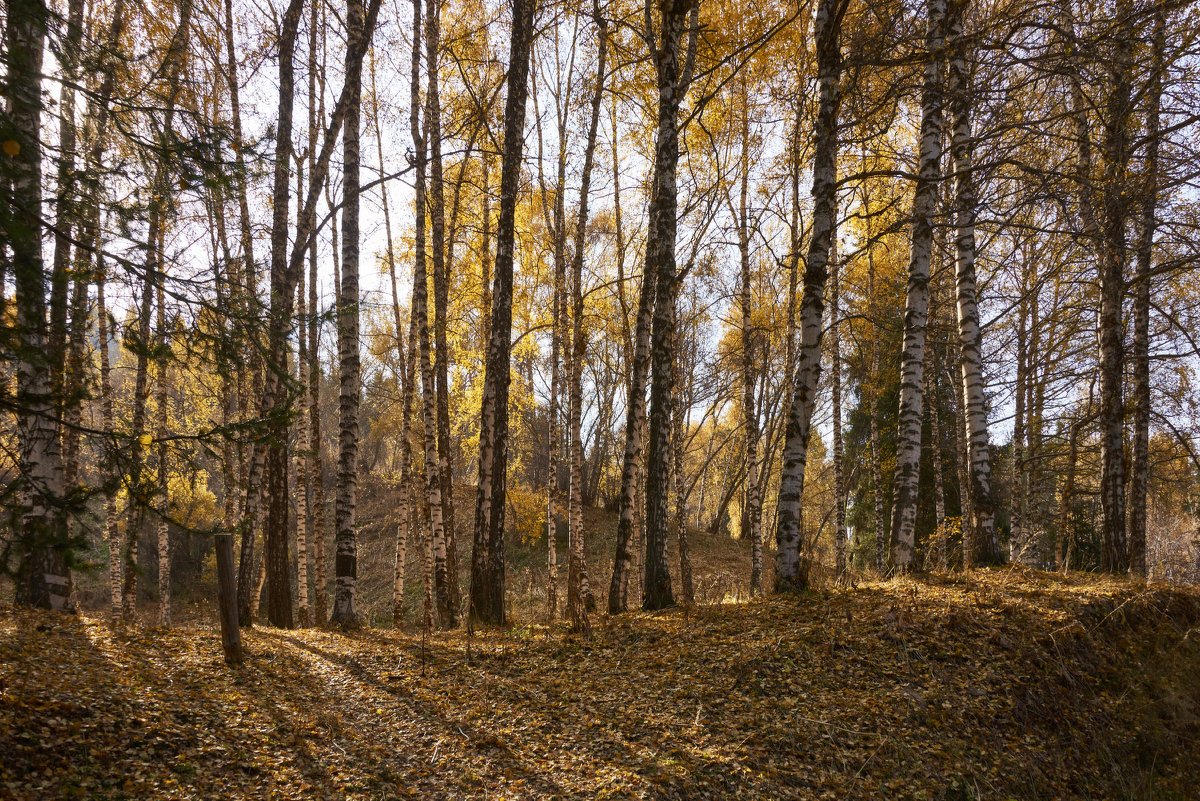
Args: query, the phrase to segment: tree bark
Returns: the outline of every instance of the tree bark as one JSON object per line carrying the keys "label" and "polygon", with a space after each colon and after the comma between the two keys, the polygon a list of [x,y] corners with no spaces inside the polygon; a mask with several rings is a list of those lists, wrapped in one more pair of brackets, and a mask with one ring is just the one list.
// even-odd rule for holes
{"label": "tree bark", "polygon": [[272,625],[290,629],[293,625],[289,552],[289,517],[287,440],[288,436],[287,405],[289,378],[286,360],[296,287],[288,282],[288,245],[290,197],[289,170],[292,158],[294,59],[297,31],[303,4],[301,0],[291,0],[283,16],[279,49],[279,81],[277,139],[272,198],[269,339],[267,372],[261,408],[270,433],[266,444],[258,446],[262,456],[265,506],[264,533],[264,563],[267,576],[267,616]]}
{"label": "tree bark", "polygon": [[[343,184],[341,277],[338,318],[340,378],[339,409],[339,455],[335,504],[335,591],[330,623],[346,628],[359,625],[357,606],[357,506],[359,407],[361,401],[359,338],[359,251],[361,72],[361,62],[356,70],[350,63],[346,67],[346,84],[351,88],[343,124]],[[362,36],[363,8],[360,0],[346,0],[348,36],[352,39]]]}
{"label": "tree bark", "polygon": [[583,329],[584,301],[582,272],[586,237],[591,176],[593,168],[601,102],[604,88],[608,38],[607,21],[596,9],[593,16],[597,29],[598,58],[595,89],[592,96],[588,131],[581,177],[580,198],[575,230],[571,277],[572,322],[569,373],[568,423],[570,440],[568,606],[572,629],[590,634],[590,622],[588,616],[586,554],[584,536],[582,490],[583,449],[582,432],[582,374],[587,344]]}
{"label": "tree bark", "polygon": [[982,334],[979,319],[975,264],[976,256],[975,220],[977,203],[974,178],[967,55],[969,44],[963,34],[963,21],[967,0],[951,0],[948,33],[951,56],[948,62],[948,90],[953,129],[951,151],[954,174],[957,309],[961,352],[961,364],[970,465],[970,487],[973,514],[972,525],[978,547],[987,549],[979,555],[992,563],[999,559],[999,546],[994,522],[990,450],[987,423],[987,407],[982,365]]}
{"label": "tree bark", "polygon": [[1125,525],[1124,410],[1123,388],[1125,349],[1122,307],[1125,294],[1126,226],[1128,214],[1128,191],[1129,127],[1132,108],[1130,74],[1132,69],[1133,13],[1129,0],[1120,0],[1116,5],[1111,56],[1108,60],[1109,84],[1104,119],[1102,212],[1101,217],[1101,247],[1098,260],[1100,297],[1098,332],[1099,341],[1100,439],[1101,570],[1112,573],[1123,573],[1129,567]]}
{"label": "tree bark", "polygon": [[6,8],[7,79],[4,88],[11,141],[16,144],[17,153],[5,156],[10,171],[5,225],[15,286],[16,324],[16,382],[18,465],[23,479],[20,494],[21,551],[16,586],[16,604],[66,611],[70,606],[71,578],[68,567],[65,519],[61,513],[62,467],[47,329],[44,268],[40,240],[43,229],[40,126],[42,109],[41,76],[47,18],[44,4],[17,0]]}
{"label": "tree bark", "polygon": [[[448,310],[449,263],[445,227],[443,163],[441,148],[442,137],[438,66],[440,46],[440,3],[435,0],[427,0],[425,22],[426,69],[428,78],[426,98],[426,120],[429,168],[429,208],[434,291],[434,376],[436,388],[437,444],[444,546],[434,543],[435,557],[444,559],[445,565],[436,569],[435,578],[446,583],[445,591],[439,590],[439,604],[445,598],[444,606],[439,611],[445,628],[456,626],[461,601],[458,580],[455,516],[453,493],[453,456],[450,439],[447,320]],[[445,552],[443,557],[438,556],[441,550]]]}
{"label": "tree bark", "polygon": [[158,625],[168,628],[171,624],[171,557],[168,519],[169,511],[169,469],[167,439],[168,413],[168,339],[166,327],[164,276],[160,274],[157,287],[156,347],[159,352],[156,401],[156,467],[157,495],[156,499],[158,575]]}
{"label": "tree bark", "polygon": [[[416,219],[412,314],[416,322],[418,350],[413,356],[419,359],[422,390],[422,413],[424,436],[426,499],[429,506],[428,548],[432,561],[437,623],[440,627],[449,627],[449,591],[446,570],[446,559],[439,459],[437,453],[437,419],[435,379],[430,340],[430,328],[428,320],[428,280],[425,230],[428,206],[426,187],[427,169],[427,133],[422,132],[419,120],[420,41],[413,42],[410,126],[415,148],[416,183],[415,202]],[[421,16],[420,0],[413,0],[414,30],[421,30]]]}
{"label": "tree bark", "polygon": [[1142,190],[1140,232],[1136,250],[1136,274],[1134,279],[1133,336],[1132,438],[1128,523],[1128,564],[1131,575],[1143,578],[1147,575],[1146,552],[1147,497],[1150,469],[1149,446],[1149,422],[1151,414],[1151,399],[1149,339],[1151,277],[1158,188],[1160,121],[1166,27],[1165,13],[1161,3],[1156,6],[1153,40],[1153,63],[1147,89],[1146,150],[1144,161],[1145,185]]}
{"label": "tree bark", "polygon": [[929,273],[940,171],[942,117],[942,90],[940,72],[946,10],[945,0],[929,0],[927,7],[926,62],[922,95],[922,114],[919,144],[919,172],[914,200],[911,254],[909,263],[901,364],[901,373],[892,517],[892,568],[901,573],[913,569],[922,425],[923,366],[929,295]]}
{"label": "tree bark", "polygon": [[761,518],[762,502],[758,476],[759,472],[758,456],[759,432],[757,409],[755,398],[756,374],[754,363],[754,331],[752,313],[752,296],[748,208],[750,158],[749,153],[749,118],[747,80],[743,75],[742,84],[742,113],[740,183],[739,203],[736,216],[741,282],[739,301],[741,311],[742,379],[743,428],[745,441],[743,523],[741,536],[750,538],[751,554],[750,594],[755,596],[762,592],[762,558],[763,544]]}
{"label": "tree bark", "polygon": [[470,602],[472,616],[482,622],[501,625],[506,621],[505,588],[504,532],[508,446],[508,397],[511,338],[515,214],[522,152],[530,52],[533,35],[534,0],[514,0],[512,32],[507,80],[508,88],[504,116],[504,137],[500,189],[500,208],[496,237],[496,254],[490,332],[481,406],[479,469],[474,531]]}
{"label": "tree bark", "polygon": [[814,30],[816,45],[818,82],[818,105],[813,134],[814,155],[812,196],[814,203],[811,238],[806,259],[800,315],[800,337],[792,401],[787,424],[777,508],[777,546],[775,576],[775,591],[804,591],[809,583],[809,564],[803,553],[801,510],[811,421],[820,376],[825,283],[827,279],[829,254],[836,234],[837,124],[842,63],[839,39],[844,3],[837,0],[821,0],[817,8]]}
{"label": "tree bark", "polygon": [[847,535],[845,517],[846,499],[844,479],[842,419],[842,373],[840,342],[840,267],[837,255],[837,239],[831,243],[830,316],[830,334],[832,393],[832,425],[834,477],[835,574],[838,581],[842,580],[846,570],[846,545]]}
{"label": "tree bark", "polygon": [[[655,45],[653,31],[646,29],[646,40],[652,44],[659,98],[649,227],[646,245],[646,275],[654,273],[654,311],[651,329],[651,369],[646,478],[646,551],[643,608],[652,611],[675,605],[667,557],[667,542],[670,528],[669,499],[671,447],[672,383],[675,342],[675,305],[678,289],[676,265],[677,201],[677,171],[679,155],[679,111],[690,82],[698,24],[699,0],[677,0],[660,6],[660,28]],[[686,26],[690,29],[687,61],[680,63],[682,38]]]}

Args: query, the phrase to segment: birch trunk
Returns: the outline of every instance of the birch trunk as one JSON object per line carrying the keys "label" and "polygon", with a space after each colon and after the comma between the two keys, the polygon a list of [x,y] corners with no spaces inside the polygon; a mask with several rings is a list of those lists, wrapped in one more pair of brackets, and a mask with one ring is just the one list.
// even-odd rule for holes
{"label": "birch trunk", "polygon": [[[350,89],[350,99],[343,122],[343,186],[341,272],[338,318],[340,378],[339,409],[339,454],[335,503],[335,590],[330,623],[343,627],[359,626],[357,606],[357,506],[359,407],[361,401],[359,338],[359,252],[361,69],[355,70],[348,64],[346,82]],[[348,0],[346,7],[349,37],[361,37],[364,23],[362,3],[357,0]]]}
{"label": "birch trunk", "polygon": [[846,499],[844,479],[842,421],[842,371],[840,345],[840,267],[837,255],[837,244],[836,239],[831,245],[830,312],[830,337],[832,384],[832,424],[834,475],[835,576],[839,582],[843,579],[846,569],[846,543],[847,537],[845,517]]}
{"label": "birch trunk", "polygon": [[[437,450],[437,404],[428,315],[428,280],[425,230],[427,207],[427,158],[426,137],[419,124],[420,41],[413,41],[410,125],[416,157],[415,226],[415,250],[412,303],[412,314],[416,322],[418,350],[413,356],[419,359],[422,390],[422,416],[424,431],[424,443],[426,498],[429,508],[428,548],[432,562],[437,626],[449,627],[449,603],[440,474]],[[414,31],[421,30],[421,13],[420,0],[413,0]]]}
{"label": "birch trunk", "polygon": [[739,303],[741,309],[742,387],[743,426],[745,442],[743,522],[742,537],[749,536],[751,555],[750,594],[755,595],[762,593],[762,554],[761,497],[758,474],[759,427],[755,396],[756,374],[754,363],[754,332],[752,316],[752,295],[748,212],[747,208],[749,189],[749,111],[745,77],[742,86],[743,102],[741,168],[739,203],[736,216],[741,279]]}
{"label": "birch trunk", "polygon": [[982,335],[979,316],[975,266],[976,254],[975,224],[977,200],[974,184],[974,168],[971,150],[973,145],[967,56],[969,44],[963,33],[963,21],[967,0],[952,0],[948,31],[951,53],[947,73],[953,131],[951,145],[952,167],[954,171],[957,312],[961,351],[961,366],[969,453],[972,526],[978,545],[988,550],[980,555],[992,563],[998,559],[998,540],[994,522],[990,449],[987,422],[987,406],[982,364]]}
{"label": "birch trunk", "polygon": [[442,137],[438,66],[440,46],[440,2],[427,0],[425,22],[426,69],[428,78],[426,120],[429,175],[429,209],[434,291],[434,378],[436,386],[437,447],[444,545],[434,544],[435,557],[444,561],[444,566],[436,565],[435,579],[446,582],[445,590],[438,588],[439,612],[445,628],[455,627],[461,602],[458,582],[452,456],[450,438],[447,322],[449,273],[446,242],[443,163],[441,148]]}
{"label": "birch trunk", "polygon": [[169,471],[167,440],[168,410],[168,374],[165,299],[162,274],[160,275],[157,288],[157,347],[159,351],[156,402],[156,466],[157,494],[156,498],[158,577],[158,625],[168,628],[171,624],[171,557],[168,518],[169,510]]}
{"label": "birch trunk", "polygon": [[[111,439],[115,430],[109,355],[110,333],[108,323],[105,288],[106,278],[99,232],[100,216],[100,186],[99,175],[106,145],[111,100],[115,82],[115,71],[107,60],[101,64],[103,76],[97,95],[89,100],[85,138],[88,144],[88,153],[84,162],[83,178],[85,186],[81,193],[82,230],[75,264],[81,274],[87,274],[92,252],[96,252],[97,314],[100,359],[101,429]],[[114,622],[121,618],[121,590],[123,582],[120,537],[116,508],[112,492],[106,492],[104,499],[104,539],[109,548],[109,570],[110,614]],[[112,20],[108,29],[105,54],[114,54],[125,26],[125,8],[123,0],[117,0],[112,10]],[[105,452],[105,465],[112,465],[113,454]]]}
{"label": "birch trunk", "polygon": [[[565,209],[564,205],[566,162],[566,126],[560,124],[557,180],[554,193],[554,210],[552,218],[545,202],[547,193],[541,168],[542,128],[539,120],[537,125],[539,155],[538,159],[544,217],[553,237],[553,260],[554,264],[551,333],[550,387],[547,408],[548,423],[546,504],[547,526],[547,605],[550,622],[557,617],[558,594],[557,526],[560,515],[558,469],[558,455],[560,450],[559,419],[559,402],[562,386],[560,372],[567,333],[565,239]],[[571,605],[581,597],[577,583],[578,574],[571,570],[570,547],[568,553],[568,611],[572,618],[572,627],[576,626],[576,607]],[[537,115],[537,95],[535,82],[534,102]]]}
{"label": "birch trunk", "polygon": [[309,506],[310,483],[309,476],[309,464],[311,451],[309,393],[307,385],[308,369],[307,314],[304,281],[302,276],[297,286],[296,314],[298,322],[297,376],[296,381],[300,392],[299,411],[295,426],[296,444],[293,455],[295,477],[296,523],[297,587],[297,622],[300,627],[310,626],[309,601],[309,556],[307,539],[311,517]]}
{"label": "birch trunk", "polygon": [[1158,161],[1163,68],[1166,30],[1165,11],[1160,3],[1156,8],[1153,41],[1153,65],[1147,93],[1146,148],[1144,167],[1146,186],[1142,189],[1140,233],[1136,249],[1137,264],[1133,290],[1134,306],[1132,447],[1128,523],[1128,564],[1131,575],[1144,578],[1147,574],[1146,553],[1147,494],[1150,469],[1149,446],[1149,426],[1151,407],[1149,340],[1151,278],[1158,189]]}
{"label": "birch trunk", "polygon": [[272,625],[289,629],[293,626],[289,555],[288,551],[290,500],[288,496],[287,419],[279,413],[286,409],[288,376],[286,357],[291,326],[295,288],[289,284],[287,272],[290,197],[289,170],[292,159],[294,60],[297,33],[303,0],[291,0],[283,17],[279,50],[279,102],[272,200],[270,295],[268,365],[261,407],[264,419],[270,420],[268,442],[257,449],[261,458],[265,504],[263,565],[268,578],[268,618]]}
{"label": "birch trunk", "polygon": [[[675,605],[667,557],[667,541],[671,523],[669,511],[672,400],[672,372],[674,367],[676,300],[679,284],[676,270],[677,196],[677,171],[679,155],[678,113],[690,83],[698,24],[699,0],[679,0],[661,7],[660,29],[655,45],[653,31],[646,30],[656,68],[659,96],[650,220],[646,246],[646,274],[654,273],[654,309],[650,340],[651,371],[646,476],[646,552],[642,608],[653,611]],[[686,27],[690,32],[686,63],[680,64],[682,36]]]}
{"label": "birch trunk", "polygon": [[820,0],[814,23],[818,80],[818,104],[813,133],[814,158],[812,195],[814,203],[811,238],[806,259],[800,315],[800,337],[792,401],[787,423],[777,507],[777,541],[775,588],[776,592],[801,591],[808,587],[809,565],[803,553],[801,510],[811,420],[820,376],[825,283],[827,279],[830,249],[836,236],[837,120],[840,101],[840,79],[842,64],[840,45],[841,4],[836,0]]}
{"label": "birch trunk", "polygon": [[[100,382],[102,431],[111,438],[115,430],[113,394],[110,361],[110,336],[108,328],[108,315],[105,290],[106,280],[102,251],[97,250],[97,304],[98,336],[100,356]],[[106,493],[104,501],[104,514],[105,518],[104,533],[109,550],[109,590],[110,620],[115,623],[122,619],[123,560],[121,556],[121,538],[115,500],[111,493]]]}
{"label": "birch trunk", "polygon": [[572,328],[569,366],[568,409],[570,472],[569,489],[569,520],[568,605],[572,628],[585,634],[590,633],[588,594],[583,518],[582,477],[584,451],[582,437],[582,374],[586,353],[586,341],[583,328],[584,302],[582,271],[586,241],[591,175],[593,169],[600,110],[604,86],[607,52],[607,22],[597,9],[594,15],[597,31],[598,55],[596,82],[591,101],[590,117],[581,178],[579,207],[576,222],[571,273]]}
{"label": "birch trunk", "polygon": [[1025,452],[1024,448],[1026,412],[1025,408],[1027,376],[1026,358],[1027,350],[1027,321],[1026,288],[1023,284],[1019,291],[1023,294],[1017,303],[1016,356],[1015,405],[1012,445],[1011,510],[1011,560],[1025,565],[1028,553],[1024,516],[1025,505],[1022,496],[1024,488]]}
{"label": "birch trunk", "polygon": [[508,87],[504,117],[504,137],[500,189],[500,208],[496,237],[496,255],[490,331],[481,410],[479,469],[475,516],[470,604],[472,616],[485,623],[501,625],[506,621],[504,538],[508,444],[508,397],[511,339],[515,213],[522,153],[530,52],[533,35],[533,20],[536,4],[530,0],[514,0],[512,33],[507,81]]}
{"label": "birch trunk", "polygon": [[70,607],[71,579],[64,556],[65,520],[58,510],[63,493],[61,456],[48,347],[44,268],[40,239],[43,228],[40,126],[42,117],[41,76],[47,20],[45,7],[38,3],[13,2],[6,7],[7,80],[4,87],[9,134],[19,149],[15,155],[7,155],[10,201],[6,231],[15,287],[16,323],[16,385],[18,462],[23,479],[20,496],[21,549],[16,588],[16,603],[58,610]]}
{"label": "birch trunk", "polygon": [[[246,144],[242,130],[240,106],[240,81],[238,73],[238,58],[235,50],[232,0],[225,0],[224,38],[226,45],[226,64],[225,75],[230,97],[230,109],[235,147],[235,178],[239,207],[239,227],[243,265],[241,286],[237,287],[237,307],[241,320],[234,328],[250,346],[249,370],[251,387],[246,387],[245,368],[239,371],[239,419],[244,420],[249,416],[251,397],[258,403],[263,397],[263,348],[257,328],[249,323],[258,316],[258,274],[253,249],[253,237],[249,207],[248,174],[244,153]],[[256,583],[255,564],[255,542],[262,527],[262,448],[256,446],[249,449],[248,459],[242,462],[239,484],[247,512],[241,523],[238,574],[238,618],[240,626],[249,627],[254,621],[252,607],[256,609],[257,599],[252,599]]]}
{"label": "birch trunk", "polygon": [[[70,493],[77,487],[79,434],[81,421],[82,351],[86,321],[87,291],[86,270],[78,272],[72,283],[70,274],[72,238],[82,232],[73,230],[78,217],[79,205],[76,200],[76,160],[77,132],[75,116],[75,86],[77,82],[84,7],[82,0],[71,0],[67,3],[66,28],[58,56],[63,76],[59,104],[59,151],[56,189],[50,312],[51,339],[50,348],[59,371],[57,397],[62,416],[61,437],[65,499],[70,505]],[[71,512],[65,509],[67,532],[71,535],[75,527]],[[67,294],[72,285],[69,322],[67,311]],[[83,255],[76,248],[75,261]]]}
{"label": "birch trunk", "polygon": [[384,160],[374,60],[372,55],[371,64],[371,84],[376,137],[376,145],[380,179],[380,190],[385,223],[387,270],[390,281],[394,328],[398,361],[398,376],[401,386],[401,425],[399,438],[400,460],[400,497],[397,509],[397,530],[395,550],[392,601],[393,623],[398,627],[404,620],[404,589],[410,516],[411,446],[411,412],[415,341],[416,330],[410,317],[407,349],[402,334],[404,330],[399,299],[397,269],[390,218],[389,197],[385,180]]}
{"label": "birch trunk", "polygon": [[968,446],[966,440],[967,425],[964,412],[963,391],[964,387],[961,381],[955,378],[961,378],[961,368],[957,376],[951,375],[950,380],[952,391],[952,409],[956,423],[952,430],[952,443],[955,453],[959,488],[962,561],[964,571],[969,570],[975,559],[976,546],[969,521],[972,517],[972,508],[970,488]]}
{"label": "birch trunk", "polygon": [[915,531],[922,429],[923,364],[929,297],[929,273],[940,171],[942,116],[942,93],[940,67],[946,11],[945,0],[930,0],[927,4],[926,62],[922,95],[922,115],[920,132],[918,176],[913,209],[913,225],[904,322],[897,438],[896,467],[894,476],[892,520],[892,568],[900,573],[912,570],[915,556]]}
{"label": "birch trunk", "polygon": [[[885,528],[882,459],[879,423],[879,387],[881,364],[879,336],[872,337],[871,350],[871,375],[868,393],[870,404],[870,432],[872,485],[875,543],[875,569],[881,576],[885,572],[887,554],[889,550],[887,532]],[[868,253],[870,267],[869,280],[869,294],[875,297],[875,274],[873,257]]]}

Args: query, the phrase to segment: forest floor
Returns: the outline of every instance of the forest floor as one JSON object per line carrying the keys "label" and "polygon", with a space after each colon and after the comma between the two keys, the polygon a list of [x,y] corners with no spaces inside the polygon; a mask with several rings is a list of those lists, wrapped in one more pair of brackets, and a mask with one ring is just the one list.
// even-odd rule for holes
{"label": "forest floor", "polygon": [[1090,577],[1000,570],[830,589],[808,595],[614,617],[596,616],[591,640],[533,625],[504,631],[436,633],[426,645],[418,634],[385,629],[356,632],[254,630],[246,634],[247,663],[236,670],[223,665],[218,631],[197,624],[171,630],[114,628],[101,619],[0,608],[0,798],[180,798],[377,799],[400,798],[1196,798],[1200,766],[1200,593]]}

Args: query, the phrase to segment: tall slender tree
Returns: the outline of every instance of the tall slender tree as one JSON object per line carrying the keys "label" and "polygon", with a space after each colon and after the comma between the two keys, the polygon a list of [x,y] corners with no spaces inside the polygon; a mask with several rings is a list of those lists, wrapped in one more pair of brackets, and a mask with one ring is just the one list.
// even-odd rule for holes
{"label": "tall slender tree", "polygon": [[536,0],[514,0],[512,7],[512,30],[507,78],[508,91],[504,115],[504,136],[500,186],[500,207],[496,235],[496,252],[490,328],[481,405],[480,445],[473,545],[470,614],[482,622],[500,625],[506,621],[504,592],[505,583],[504,534],[508,447],[508,399],[511,341],[515,214],[522,153],[529,66]]}
{"label": "tall slender tree", "polygon": [[[646,548],[643,607],[650,611],[675,605],[667,557],[667,542],[670,526],[669,501],[671,446],[672,387],[677,289],[676,240],[678,218],[677,173],[679,154],[679,109],[688,91],[694,66],[698,29],[699,0],[675,0],[660,5],[659,31],[656,35],[648,23],[643,35],[655,65],[659,94],[649,227],[646,244],[645,275],[654,274],[654,311],[650,338],[651,370],[646,479]],[[683,46],[683,33],[690,28],[686,50]]]}
{"label": "tall slender tree", "polygon": [[994,562],[997,558],[998,544],[993,512],[991,462],[987,422],[987,406],[982,364],[982,336],[979,316],[975,266],[976,256],[975,222],[977,201],[975,189],[969,77],[971,73],[967,60],[971,45],[962,28],[968,0],[950,0],[946,29],[948,51],[947,86],[952,127],[951,152],[954,181],[957,312],[961,354],[960,364],[965,402],[966,433],[970,458],[971,525],[976,542],[976,557]]}
{"label": "tall slender tree", "polygon": [[925,339],[928,316],[930,266],[940,173],[942,122],[941,66],[945,35],[946,0],[927,0],[926,61],[922,94],[917,183],[913,204],[913,218],[903,334],[895,477],[893,486],[892,533],[892,567],[900,573],[913,569],[915,556],[915,532],[922,432]]}
{"label": "tall slender tree", "polygon": [[818,104],[813,133],[813,202],[812,232],[806,259],[800,315],[800,339],[791,405],[787,423],[777,510],[777,549],[775,571],[775,591],[802,591],[808,587],[809,566],[802,550],[801,510],[811,422],[820,375],[823,328],[824,297],[830,251],[836,233],[838,124],[842,66],[840,39],[842,19],[847,6],[846,0],[819,0],[814,27],[817,60]]}

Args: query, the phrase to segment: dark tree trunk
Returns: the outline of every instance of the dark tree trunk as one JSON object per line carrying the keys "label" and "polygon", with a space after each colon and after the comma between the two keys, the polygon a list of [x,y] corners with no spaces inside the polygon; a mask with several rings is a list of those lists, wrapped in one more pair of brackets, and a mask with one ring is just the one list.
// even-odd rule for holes
{"label": "dark tree trunk", "polygon": [[512,33],[507,81],[508,87],[504,117],[504,137],[500,187],[500,210],[496,235],[496,254],[490,330],[481,411],[479,474],[475,515],[470,602],[472,616],[483,622],[500,625],[505,622],[505,583],[504,532],[508,446],[508,396],[511,340],[515,213],[522,155],[530,52],[533,35],[534,0],[514,0]]}

